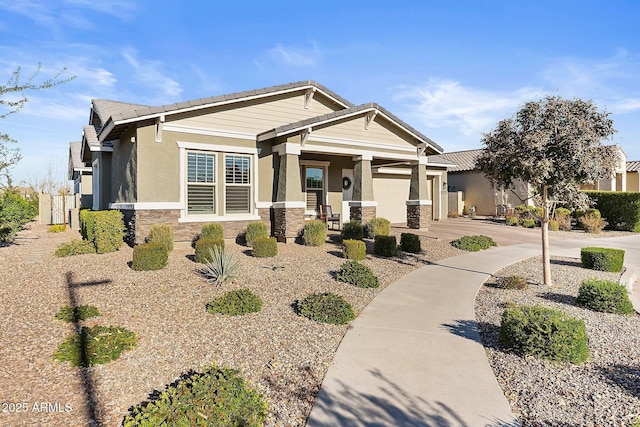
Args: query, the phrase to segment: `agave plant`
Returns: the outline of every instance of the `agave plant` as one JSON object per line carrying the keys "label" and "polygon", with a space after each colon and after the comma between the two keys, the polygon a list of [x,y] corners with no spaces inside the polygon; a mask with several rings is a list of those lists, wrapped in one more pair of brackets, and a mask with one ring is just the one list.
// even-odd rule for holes
{"label": "agave plant", "polygon": [[235,259],[232,252],[214,245],[212,248],[209,248],[210,257],[205,263],[204,267],[201,271],[204,276],[206,277],[208,282],[217,285],[221,285],[226,281],[234,277],[239,265],[239,261]]}

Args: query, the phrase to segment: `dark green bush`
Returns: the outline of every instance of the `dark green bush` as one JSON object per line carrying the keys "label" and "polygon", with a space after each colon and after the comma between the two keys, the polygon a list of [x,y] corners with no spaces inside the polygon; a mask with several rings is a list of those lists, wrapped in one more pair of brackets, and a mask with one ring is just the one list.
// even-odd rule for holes
{"label": "dark green bush", "polygon": [[591,200],[595,201],[595,206],[607,220],[611,229],[618,230],[640,232],[640,193],[628,192],[588,191],[586,193]]}
{"label": "dark green bush", "polygon": [[357,240],[350,239],[346,240],[343,240],[342,246],[344,259],[346,258],[358,261],[366,258],[366,245],[363,241]]}
{"label": "dark green bush", "polygon": [[398,247],[395,235],[389,236],[377,235],[374,241],[374,245],[373,252],[376,255],[386,257],[393,257],[398,255]]}
{"label": "dark green bush", "polygon": [[69,323],[83,321],[89,318],[101,316],[101,315],[97,307],[89,305],[84,305],[73,307],[66,305],[61,307],[59,311],[56,313],[55,318],[62,321]]}
{"label": "dark green bush", "polygon": [[596,247],[585,247],[581,249],[581,257],[582,267],[600,271],[617,272],[621,271],[623,267],[625,251],[620,249]]}
{"label": "dark green bush", "polygon": [[421,243],[420,238],[418,235],[411,233],[401,233],[400,246],[400,250],[404,252],[411,253],[421,253]]}
{"label": "dark green bush", "polygon": [[123,216],[121,212],[116,210],[108,210],[106,211],[98,211],[94,213],[93,231],[94,243],[97,253],[101,254],[116,251],[123,245],[124,229]]}
{"label": "dark green bush", "polygon": [[364,231],[362,223],[359,221],[352,220],[347,223],[343,224],[343,229],[341,232],[341,238],[344,240],[362,240],[364,237]]}
{"label": "dark green bush", "polygon": [[451,241],[451,245],[457,248],[462,250],[475,252],[480,250],[487,249],[493,246],[498,246],[493,239],[487,236],[483,235],[475,235],[473,236],[464,236],[458,239]]}
{"label": "dark green bush", "polygon": [[216,246],[221,249],[225,247],[225,243],[223,239],[205,239],[201,238],[196,241],[195,246],[195,261],[199,263],[204,263],[211,260],[211,256],[209,250]]}
{"label": "dark green bush", "polygon": [[54,359],[62,361],[68,361],[73,366],[89,367],[98,364],[103,364],[119,358],[122,352],[135,348],[137,344],[137,340],[134,333],[122,327],[117,327],[96,325],[92,327],[82,327],[80,334],[74,334],[60,344],[54,354]]}
{"label": "dark green bush", "polygon": [[576,304],[595,311],[620,314],[630,314],[634,312],[633,306],[629,298],[627,290],[625,286],[615,282],[604,280],[591,279],[583,282],[579,290],[576,300]]}
{"label": "dark green bush", "polygon": [[325,242],[327,234],[327,225],[323,221],[319,220],[313,220],[305,224],[303,232],[303,240],[305,245],[310,246],[321,246]]}
{"label": "dark green bush", "polygon": [[163,392],[157,393],[151,401],[133,407],[122,423],[123,427],[188,426],[231,427],[260,427],[267,419],[267,405],[259,393],[249,387],[239,375],[239,371],[226,368],[219,368],[214,365],[204,369],[202,373],[191,372],[167,387]]}
{"label": "dark green bush", "polygon": [[91,210],[87,209],[81,209],[79,212],[80,229],[83,239],[93,243],[94,239],[94,229],[95,215],[96,211]]}
{"label": "dark green bush", "polygon": [[219,223],[210,223],[203,225],[199,238],[205,240],[224,240],[224,231],[223,226]]}
{"label": "dark green bush", "polygon": [[257,237],[253,242],[253,246],[252,253],[254,257],[272,257],[276,256],[278,251],[277,246],[277,239],[274,237]]}
{"label": "dark green bush", "polygon": [[355,313],[352,307],[342,296],[327,292],[328,293],[319,293],[310,295],[303,299],[297,302],[297,310],[300,315],[312,320],[324,323],[335,324],[346,324],[355,319]]}
{"label": "dark green bush", "polygon": [[341,268],[336,277],[338,281],[351,284],[357,287],[364,288],[377,288],[380,284],[378,279],[370,268],[354,260],[349,260],[342,264]]}
{"label": "dark green bush", "polygon": [[269,237],[267,228],[266,224],[260,221],[256,221],[248,223],[245,235],[246,243],[249,246],[253,246],[254,241],[258,238],[267,238]]}
{"label": "dark green bush", "polygon": [[163,243],[146,243],[137,245],[133,249],[133,254],[132,269],[138,271],[158,270],[163,268],[167,265],[168,259],[168,254],[166,245]]}
{"label": "dark green bush", "polygon": [[517,216],[507,215],[505,218],[505,224],[508,226],[517,226],[519,223],[519,219]]}
{"label": "dark green bush", "polygon": [[516,289],[521,290],[527,288],[527,282],[525,278],[521,276],[515,275],[509,276],[499,277],[497,281],[497,286],[506,289]]}
{"label": "dark green bush", "polygon": [[376,217],[364,226],[364,232],[367,237],[373,239],[379,235],[388,236],[390,232],[390,221],[384,218]]}
{"label": "dark green bush", "polygon": [[171,252],[174,247],[174,237],[173,230],[171,226],[167,224],[156,224],[151,227],[149,234],[146,239],[146,243],[159,243],[163,244],[167,248],[167,252]]}
{"label": "dark green bush", "polygon": [[249,289],[240,289],[227,292],[221,296],[215,299],[207,305],[207,311],[212,314],[218,313],[232,316],[245,314],[260,311],[262,307],[262,301],[259,296],[255,295]]}
{"label": "dark green bush", "polygon": [[559,231],[559,222],[556,220],[550,219],[548,225],[548,229],[551,231]]}
{"label": "dark green bush", "polygon": [[68,242],[61,243],[55,251],[55,257],[65,257],[74,255],[83,254],[96,253],[94,243],[84,240],[73,239],[72,241]]}
{"label": "dark green bush", "polygon": [[513,350],[517,354],[523,356],[529,355],[554,361],[563,362],[582,363],[588,359],[589,354],[585,324],[582,320],[573,318],[559,310],[536,306],[520,306],[503,311],[500,329],[500,341],[505,348]]}
{"label": "dark green bush", "polygon": [[37,214],[37,204],[34,205],[31,201],[24,199],[21,195],[11,191],[4,191],[0,196],[0,243],[12,243],[16,235],[23,227],[23,225],[32,220]]}

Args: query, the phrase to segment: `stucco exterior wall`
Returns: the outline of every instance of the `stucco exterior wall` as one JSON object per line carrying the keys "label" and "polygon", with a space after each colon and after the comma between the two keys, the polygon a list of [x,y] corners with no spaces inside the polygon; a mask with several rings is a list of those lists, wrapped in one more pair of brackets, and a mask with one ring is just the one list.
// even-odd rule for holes
{"label": "stucco exterior wall", "polygon": [[[136,140],[136,131],[133,129],[123,135],[118,143],[114,144],[111,167],[111,202],[128,203],[133,203],[137,201],[137,184],[136,180],[137,172],[137,149],[139,145]],[[135,142],[132,144],[132,137]]]}
{"label": "stucco exterior wall", "polygon": [[176,141],[180,136],[163,131],[161,142],[155,143],[155,125],[137,128],[137,165],[138,169],[137,182],[137,202],[179,202],[180,194],[180,160],[179,151]]}
{"label": "stucco exterior wall", "polygon": [[640,173],[638,172],[627,172],[626,175],[626,191],[631,192],[640,192]]}
{"label": "stucco exterior wall", "polygon": [[[495,190],[481,172],[463,172],[459,173],[447,173],[448,185],[450,191],[464,191],[464,213],[468,214],[471,206],[476,206],[476,214],[489,216],[496,215],[496,206],[505,202],[513,207],[523,203],[509,190],[505,191]],[[520,183],[518,187],[523,194],[526,190],[524,184]]]}

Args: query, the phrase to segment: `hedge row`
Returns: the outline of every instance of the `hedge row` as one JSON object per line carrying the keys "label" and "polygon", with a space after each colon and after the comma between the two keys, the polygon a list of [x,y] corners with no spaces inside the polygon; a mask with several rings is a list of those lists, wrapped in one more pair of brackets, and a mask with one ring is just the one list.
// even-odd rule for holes
{"label": "hedge row", "polygon": [[640,232],[640,193],[601,191],[586,191],[585,193],[595,202],[595,206],[600,212],[603,218],[606,218],[610,228],[616,230]]}

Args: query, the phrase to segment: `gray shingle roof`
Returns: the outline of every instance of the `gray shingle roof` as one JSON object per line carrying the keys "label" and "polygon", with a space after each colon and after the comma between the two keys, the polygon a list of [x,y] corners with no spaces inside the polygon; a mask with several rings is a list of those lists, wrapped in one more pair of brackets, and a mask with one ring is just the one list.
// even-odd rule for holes
{"label": "gray shingle roof", "polygon": [[104,126],[104,125],[109,118],[115,115],[126,111],[144,108],[149,108],[149,107],[141,104],[137,104],[101,99],[92,99],[93,108],[100,120],[100,127]]}
{"label": "gray shingle roof", "polygon": [[75,169],[86,167],[84,163],[81,158],[81,153],[82,143],[78,141],[74,141],[69,144],[71,167]]}
{"label": "gray shingle roof", "polygon": [[626,164],[626,171],[629,172],[640,172],[640,161],[627,161]]}
{"label": "gray shingle roof", "polygon": [[459,165],[447,159],[441,155],[429,155],[428,157],[427,155],[428,163],[428,164],[437,165],[444,165],[446,166],[448,171],[450,171]]}
{"label": "gray shingle roof", "polygon": [[448,172],[458,172],[475,170],[475,161],[478,156],[482,153],[483,149],[476,149],[472,150],[468,150],[455,152],[444,153],[440,156],[458,165],[449,169],[448,168]]}

